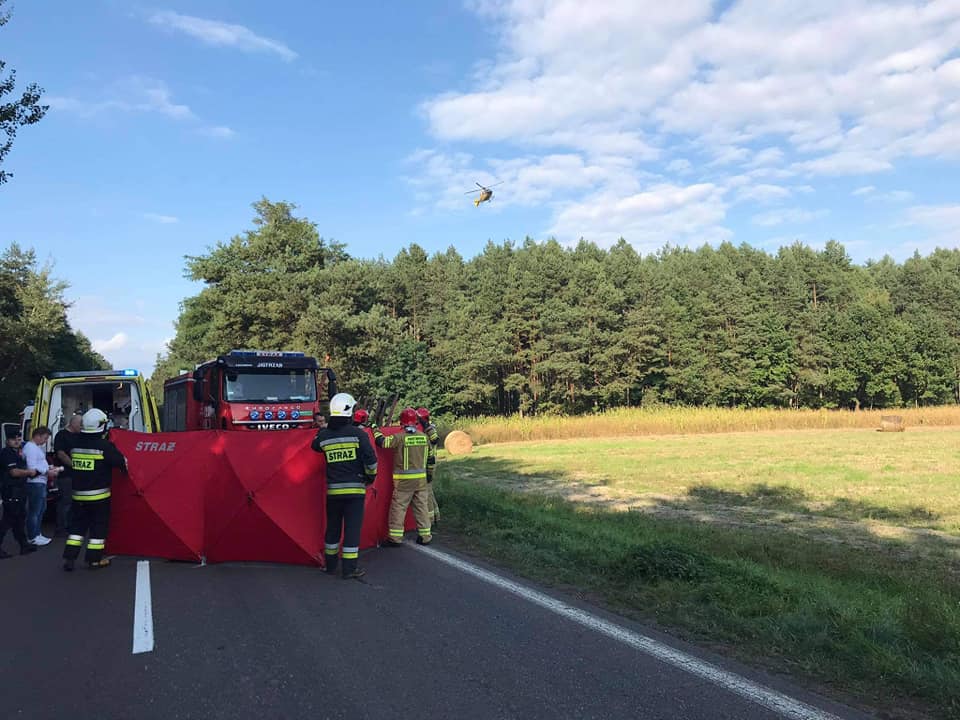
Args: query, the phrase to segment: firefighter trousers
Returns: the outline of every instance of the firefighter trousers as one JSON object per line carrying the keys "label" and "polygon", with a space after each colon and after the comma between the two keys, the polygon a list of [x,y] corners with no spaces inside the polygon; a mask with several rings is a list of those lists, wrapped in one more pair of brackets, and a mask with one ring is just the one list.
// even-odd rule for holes
{"label": "firefighter trousers", "polygon": [[85,536],[89,534],[84,561],[91,563],[99,562],[103,555],[109,526],[111,501],[109,497],[100,500],[90,501],[77,500],[76,495],[71,509],[66,543],[63,554],[63,559],[74,560],[79,556]]}
{"label": "firefighter trousers", "polygon": [[433,489],[433,483],[429,482],[427,487],[428,489],[428,499],[429,517],[431,528],[436,524],[440,517],[440,510]]}
{"label": "firefighter trousers", "polygon": [[388,521],[390,541],[394,543],[399,543],[403,541],[404,527],[407,509],[412,503],[414,516],[417,526],[419,535],[426,543],[431,540],[431,524],[429,512],[429,487],[425,480],[395,480]]}
{"label": "firefighter trousers", "polygon": [[357,568],[359,548],[365,503],[365,495],[352,495],[326,496],[325,565],[327,572],[333,573],[337,569],[342,533],[342,569],[344,576],[351,573]]}
{"label": "firefighter trousers", "polygon": [[12,496],[3,496],[2,520],[0,518],[0,546],[6,534],[7,530],[11,530],[14,537],[22,549],[29,543],[25,533],[26,513],[26,497]]}

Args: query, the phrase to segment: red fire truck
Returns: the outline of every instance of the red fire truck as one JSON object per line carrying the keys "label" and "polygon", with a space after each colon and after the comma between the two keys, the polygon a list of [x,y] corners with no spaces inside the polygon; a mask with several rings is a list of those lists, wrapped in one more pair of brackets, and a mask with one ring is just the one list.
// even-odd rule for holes
{"label": "red fire truck", "polygon": [[329,401],[318,399],[336,391],[334,374],[326,368],[319,368],[316,359],[301,352],[245,350],[233,350],[197,366],[192,373],[187,372],[164,382],[163,431],[176,431],[210,429],[241,430],[281,430],[312,426],[315,416],[324,413]]}

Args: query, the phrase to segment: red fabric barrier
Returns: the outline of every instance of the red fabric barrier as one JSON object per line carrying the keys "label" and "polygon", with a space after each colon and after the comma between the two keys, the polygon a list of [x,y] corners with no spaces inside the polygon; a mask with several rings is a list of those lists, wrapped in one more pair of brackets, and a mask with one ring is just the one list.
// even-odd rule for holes
{"label": "red fabric barrier", "polygon": [[308,430],[293,430],[280,433],[218,432],[219,449],[217,467],[214,472],[207,504],[206,557],[211,562],[246,560],[310,564],[322,562],[325,488],[322,457],[309,448],[315,433]]}
{"label": "red fabric barrier", "polygon": [[[202,431],[148,434],[114,430],[110,437],[128,459],[129,475],[114,472],[113,507],[107,552],[209,562],[260,561],[322,565],[325,524],[325,486],[322,455],[309,448],[315,431],[253,432]],[[387,525],[392,489],[392,453],[378,449],[378,478],[367,491],[361,548],[375,547],[388,536]],[[411,514],[407,514],[407,529],[416,527]],[[384,428],[385,435],[399,429]]]}
{"label": "red fabric barrier", "polygon": [[208,451],[211,432],[188,432],[149,434],[124,431],[112,431],[111,438],[128,460],[129,475],[115,470],[113,478],[111,524],[108,539],[108,553],[155,556],[181,560],[201,560],[204,548],[204,493],[213,467],[214,455]]}

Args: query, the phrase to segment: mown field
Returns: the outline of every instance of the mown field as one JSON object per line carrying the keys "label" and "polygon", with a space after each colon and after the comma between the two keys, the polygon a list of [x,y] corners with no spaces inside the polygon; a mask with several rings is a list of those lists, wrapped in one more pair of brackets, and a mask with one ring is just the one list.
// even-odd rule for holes
{"label": "mown field", "polygon": [[[480,446],[469,456],[443,459],[437,479],[442,508],[441,530],[463,545],[531,578],[587,594],[627,614],[668,626],[680,635],[805,679],[830,693],[884,710],[891,717],[960,717],[960,428],[938,427],[935,419],[901,433],[877,433],[870,429],[762,431],[496,443]],[[709,417],[693,421],[708,426]]]}
{"label": "mown field", "polygon": [[455,427],[467,431],[477,443],[605,437],[628,435],[651,435],[776,430],[878,428],[883,415],[900,415],[908,427],[960,427],[960,405],[865,411],[752,409],[660,407],[644,408],[621,408],[593,415],[570,416],[498,417],[467,419],[457,423]]}

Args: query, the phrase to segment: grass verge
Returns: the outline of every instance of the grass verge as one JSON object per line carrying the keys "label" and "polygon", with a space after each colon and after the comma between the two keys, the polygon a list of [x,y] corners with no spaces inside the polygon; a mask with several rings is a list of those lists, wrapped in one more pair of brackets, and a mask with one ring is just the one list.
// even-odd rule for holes
{"label": "grass verge", "polygon": [[764,530],[745,532],[740,529],[657,518],[633,512],[613,512],[552,497],[513,491],[460,478],[463,460],[450,459],[438,467],[437,490],[442,509],[442,532],[451,534],[467,547],[537,581],[574,588],[598,597],[621,612],[669,627],[690,639],[722,644],[730,653],[826,684],[842,695],[852,695],[886,711],[889,717],[916,717],[918,709],[943,718],[960,718],[960,583],[933,560],[919,559],[909,565],[887,556]]}

